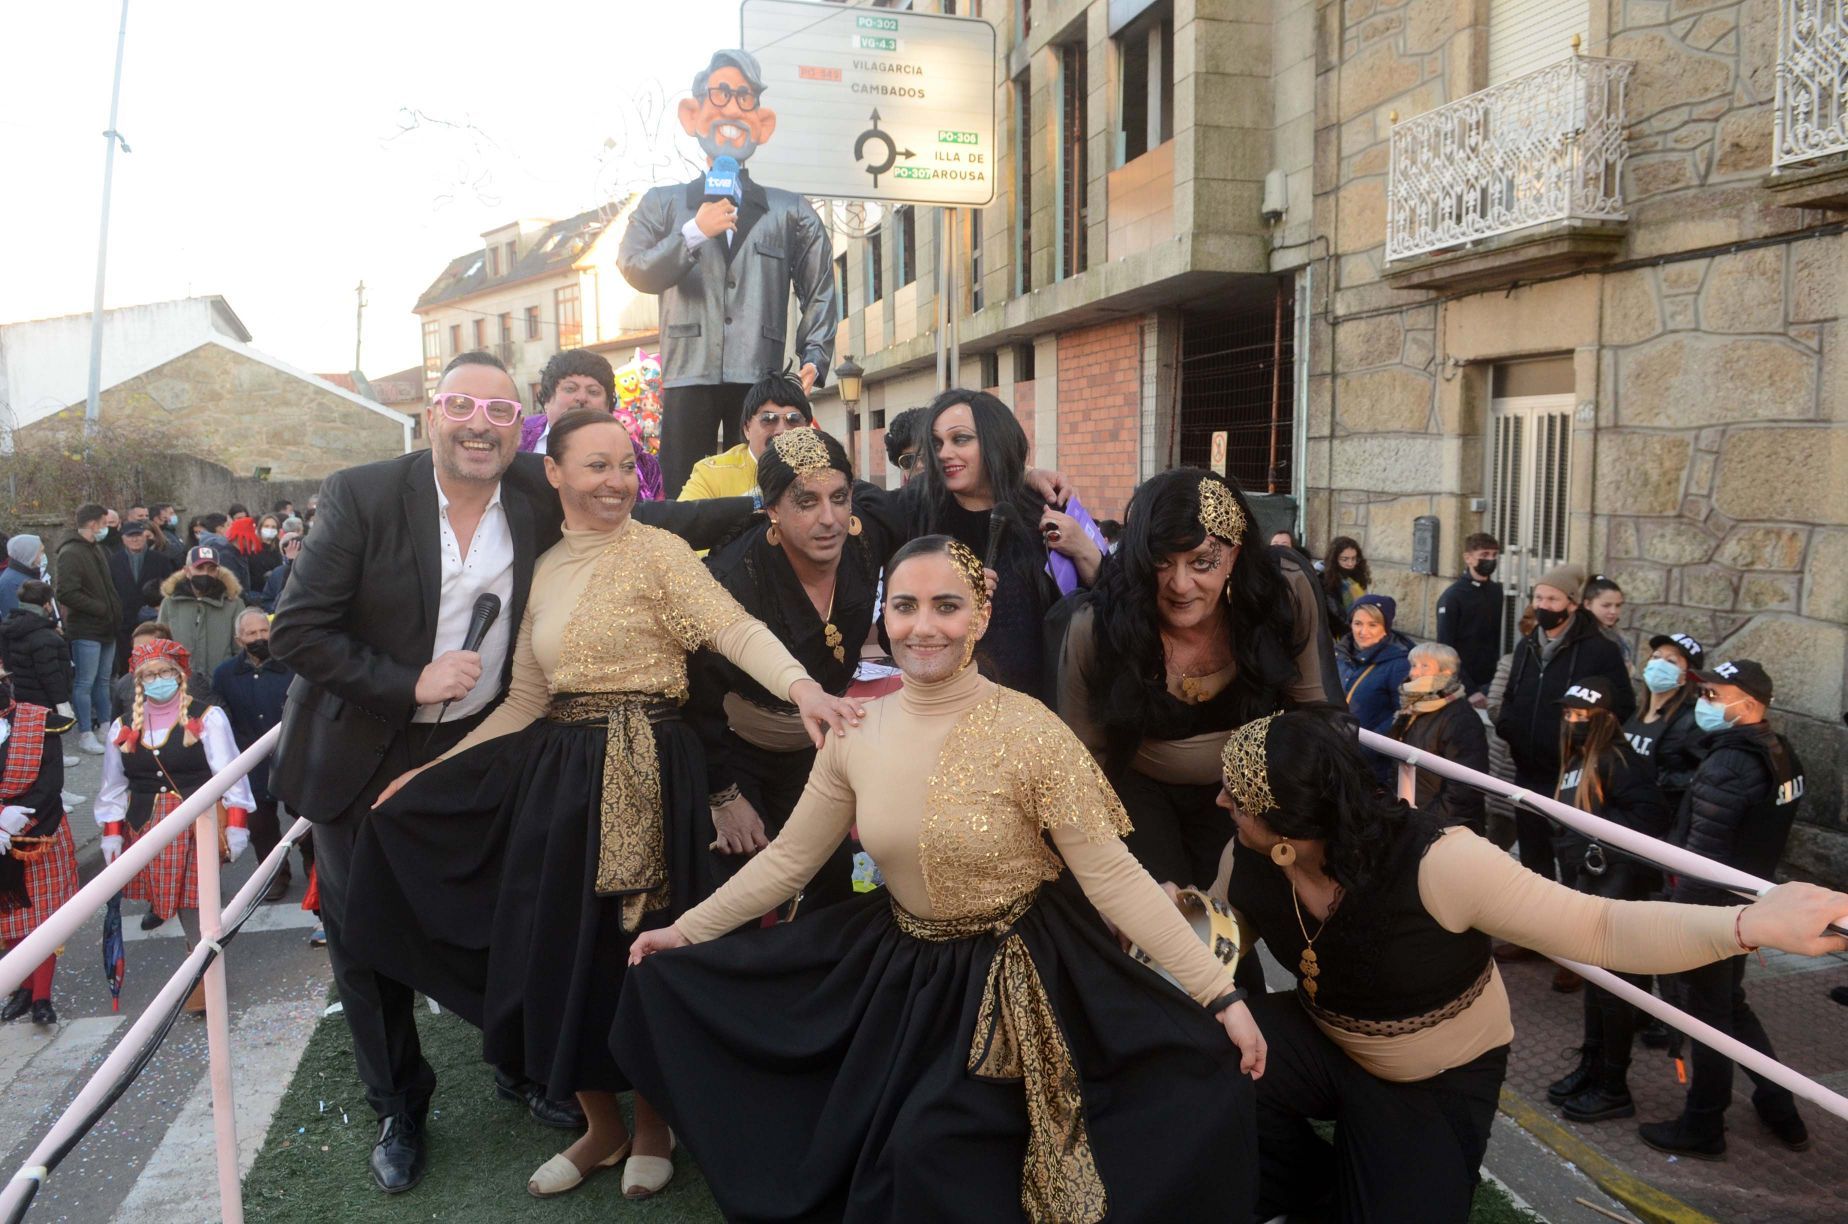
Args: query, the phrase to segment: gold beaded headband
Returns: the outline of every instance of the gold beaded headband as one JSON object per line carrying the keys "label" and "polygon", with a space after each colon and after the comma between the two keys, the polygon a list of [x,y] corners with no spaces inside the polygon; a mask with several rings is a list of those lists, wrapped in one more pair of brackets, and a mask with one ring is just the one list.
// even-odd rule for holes
{"label": "gold beaded headband", "polygon": [[1276,715],[1272,714],[1252,721],[1234,730],[1222,750],[1222,765],[1226,788],[1241,810],[1248,815],[1260,815],[1277,807],[1269,786],[1266,748],[1269,728]]}
{"label": "gold beaded headband", "polygon": [[1246,519],[1228,487],[1220,481],[1208,478],[1200,481],[1198,487],[1198,519],[1206,532],[1235,545],[1242,543],[1246,528]]}
{"label": "gold beaded headband", "polygon": [[958,540],[950,540],[947,551],[953,564],[970,586],[976,611],[985,611],[989,602],[983,564],[973,551]]}
{"label": "gold beaded headband", "polygon": [[800,478],[810,476],[830,469],[832,465],[827,449],[817,432],[812,427],[787,430],[773,438],[771,444],[780,459]]}

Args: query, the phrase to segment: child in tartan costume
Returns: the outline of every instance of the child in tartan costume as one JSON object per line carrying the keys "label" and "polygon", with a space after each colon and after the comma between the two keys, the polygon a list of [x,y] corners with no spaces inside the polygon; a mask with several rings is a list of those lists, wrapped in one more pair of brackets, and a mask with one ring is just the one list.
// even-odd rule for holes
{"label": "child in tartan costume", "polygon": [[[0,940],[8,949],[28,935],[75,893],[80,884],[74,849],[62,802],[63,752],[59,735],[47,732],[47,709],[14,701],[10,679],[0,678]],[[56,952],[41,963],[0,1009],[0,1020],[12,1021],[30,1010],[34,1024],[51,1025],[58,1021],[51,1000],[51,986],[57,958]]]}
{"label": "child in tartan costume", "polygon": [[[186,648],[173,640],[147,639],[135,646],[128,666],[135,683],[132,713],[110,726],[95,816],[104,833],[101,843],[105,863],[112,861],[240,754],[228,719],[219,708],[188,698],[183,687],[190,661]],[[178,912],[189,951],[199,940],[196,839],[188,833],[176,839],[126,885],[124,897],[147,902],[163,922]],[[227,812],[220,851],[235,860],[248,845],[247,818],[254,801],[247,779],[241,777],[223,796]],[[187,1010],[202,1010],[202,990],[195,988]]]}

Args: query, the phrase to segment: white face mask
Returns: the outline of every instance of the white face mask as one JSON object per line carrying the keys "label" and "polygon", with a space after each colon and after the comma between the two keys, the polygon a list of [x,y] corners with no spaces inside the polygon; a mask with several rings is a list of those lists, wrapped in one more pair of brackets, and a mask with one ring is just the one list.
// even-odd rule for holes
{"label": "white face mask", "polygon": [[266,541],[276,539],[278,534],[277,528],[261,528],[259,535]]}

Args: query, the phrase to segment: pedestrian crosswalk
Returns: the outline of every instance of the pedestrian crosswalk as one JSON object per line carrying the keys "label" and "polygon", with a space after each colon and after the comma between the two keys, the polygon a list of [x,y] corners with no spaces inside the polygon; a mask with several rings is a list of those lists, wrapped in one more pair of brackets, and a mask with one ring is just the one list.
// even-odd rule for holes
{"label": "pedestrian crosswalk", "polygon": [[[302,910],[297,904],[286,903],[258,907],[240,929],[240,935],[279,931],[302,930],[304,940],[308,931],[320,924],[314,912]],[[177,916],[152,930],[142,930],[138,915],[146,909],[141,903],[125,903],[123,919],[124,942],[130,944],[151,940],[182,939],[184,934]]]}

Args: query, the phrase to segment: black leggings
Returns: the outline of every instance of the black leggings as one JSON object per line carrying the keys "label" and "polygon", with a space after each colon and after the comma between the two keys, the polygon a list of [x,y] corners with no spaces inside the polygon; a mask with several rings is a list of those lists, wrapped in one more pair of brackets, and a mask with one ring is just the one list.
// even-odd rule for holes
{"label": "black leggings", "polygon": [[1219,783],[1199,785],[1159,781],[1132,768],[1125,770],[1113,781],[1133,827],[1123,840],[1133,855],[1158,882],[1171,882],[1183,888],[1207,889],[1217,876],[1220,860],[1234,830],[1229,813],[1216,805]]}
{"label": "black leggings", "polygon": [[[1509,1046],[1500,1046],[1427,1080],[1391,1083],[1372,1075],[1335,1045],[1304,1011],[1293,992],[1255,997],[1250,1004],[1268,1043],[1267,1069],[1257,1084],[1261,1184],[1258,1219],[1309,1213],[1332,1204],[1334,1219],[1345,1222],[1443,1224],[1467,1221],[1507,1065]],[[1316,1135],[1311,1120],[1335,1122],[1333,1144]]]}

